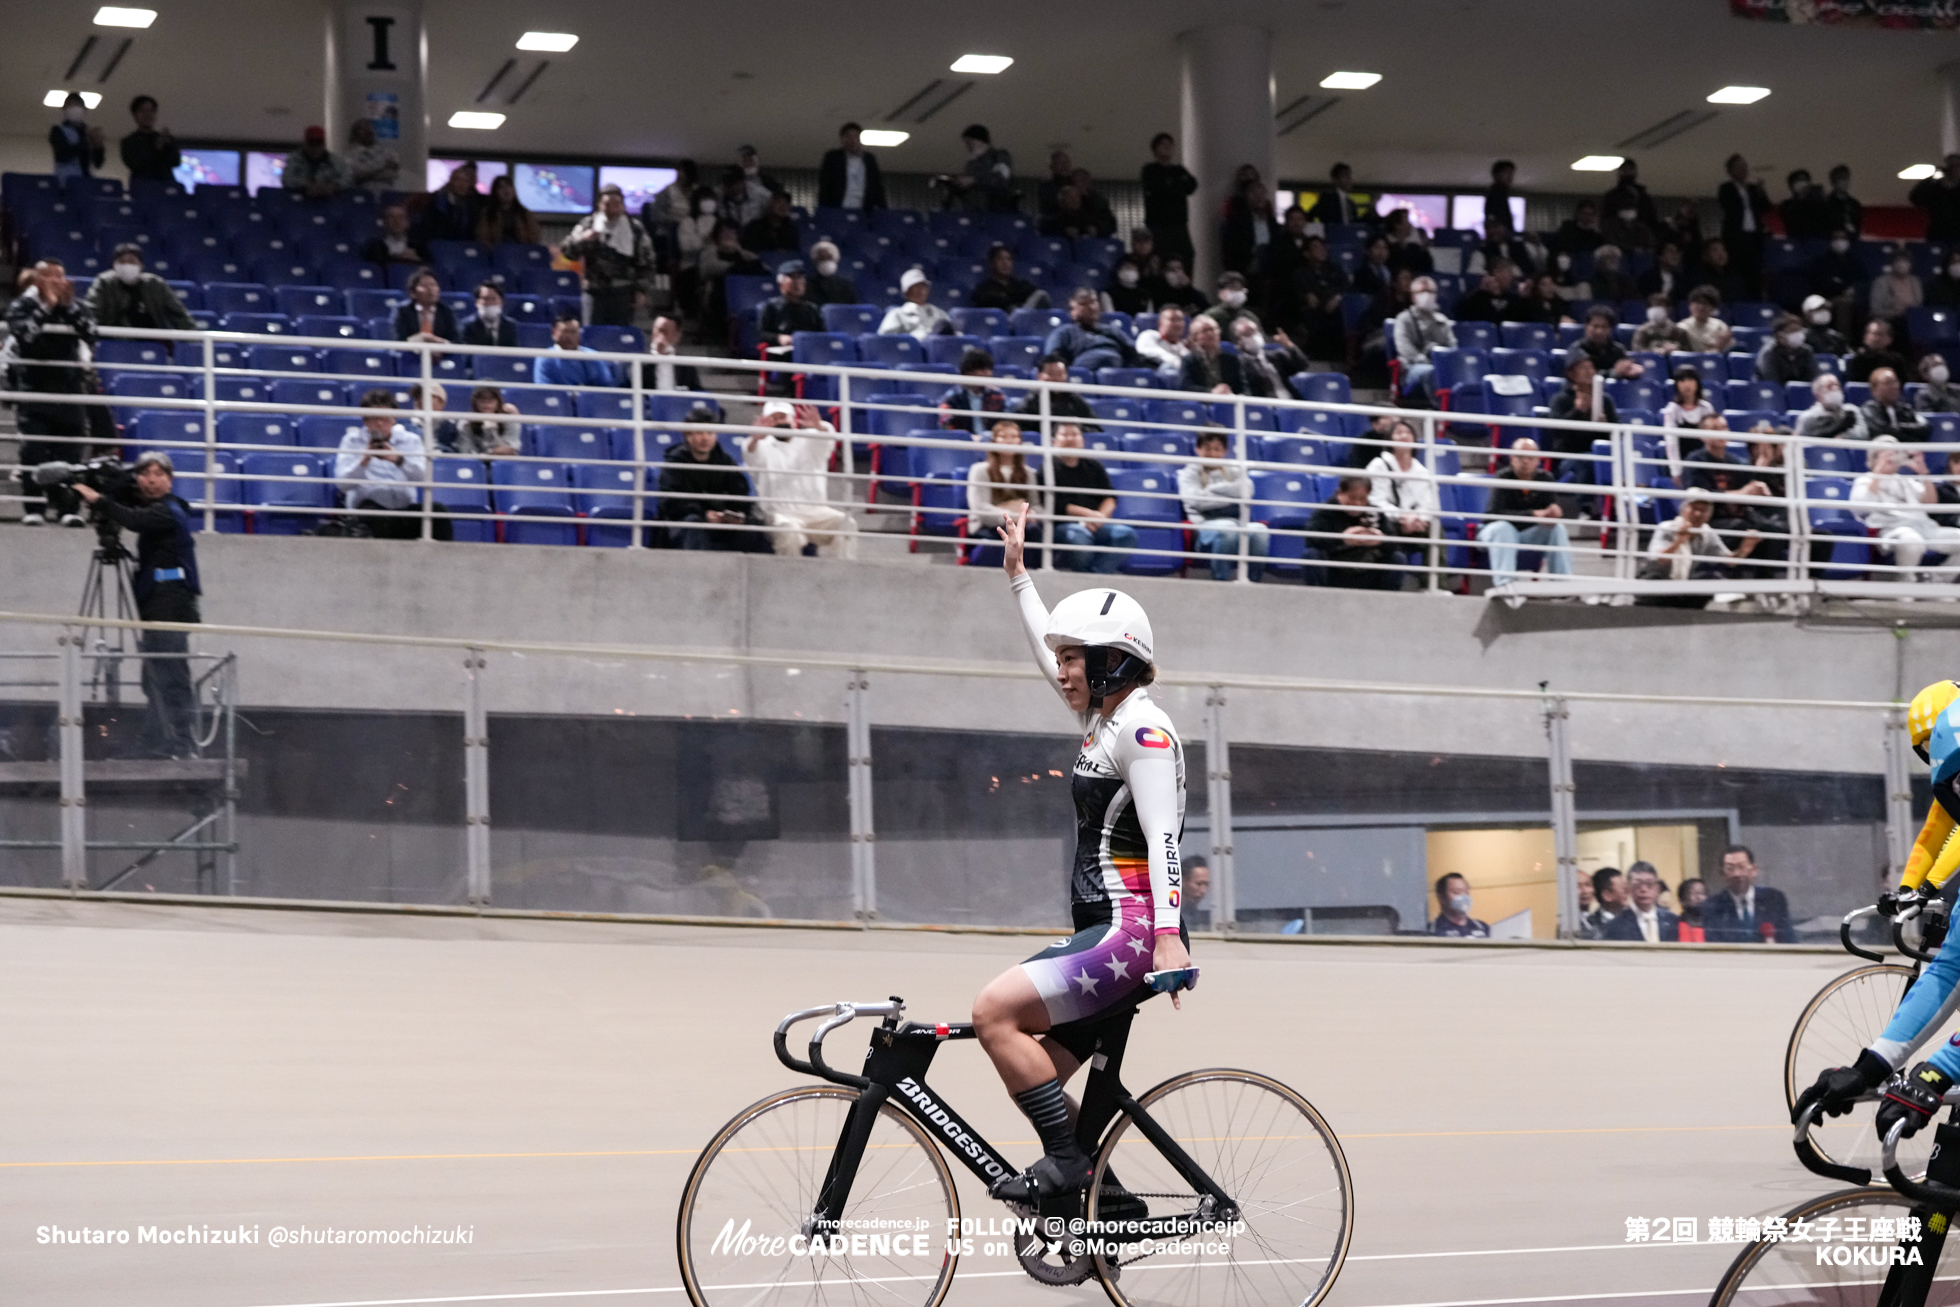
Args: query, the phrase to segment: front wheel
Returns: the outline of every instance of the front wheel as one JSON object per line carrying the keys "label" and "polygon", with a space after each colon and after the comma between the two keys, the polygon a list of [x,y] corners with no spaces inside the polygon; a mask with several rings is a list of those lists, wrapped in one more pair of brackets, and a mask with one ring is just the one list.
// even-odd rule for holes
{"label": "front wheel", "polygon": [[1708,1307],[1875,1307],[1879,1304],[1919,1307],[1957,1307],[1960,1295],[1953,1259],[1943,1259],[1944,1225],[1932,1230],[1927,1211],[1887,1188],[1860,1188],[1840,1191],[1803,1203],[1783,1217],[1791,1232],[1781,1240],[1746,1243],[1712,1293]]}
{"label": "front wheel", "polygon": [[881,1105],[836,1231],[817,1230],[812,1217],[858,1094],[841,1088],[808,1087],[783,1091],[747,1107],[718,1131],[697,1160],[684,1189],[678,1216],[677,1247],[683,1284],[694,1307],[765,1303],[772,1307],[862,1304],[880,1307],[939,1307],[951,1285],[957,1260],[945,1237],[960,1213],[952,1176],[938,1149],[919,1126],[888,1103]]}
{"label": "front wheel", "polygon": [[[1811,999],[1797,1020],[1787,1047],[1784,1080],[1787,1107],[1794,1109],[1795,1100],[1825,1068],[1849,1065],[1882,1034],[1916,975],[1912,968],[1895,964],[1876,964],[1856,968],[1831,980]],[[1874,1128],[1876,1102],[1864,1102],[1842,1117],[1818,1119],[1809,1130],[1809,1140],[1824,1158],[1844,1165],[1869,1168],[1876,1177],[1883,1159]],[[1932,1142],[1931,1131],[1924,1131],[1902,1143],[1899,1154],[1903,1169],[1910,1175],[1923,1174]],[[1928,1038],[1935,1047],[1960,1029],[1960,1018],[1951,1018]]]}
{"label": "front wheel", "polygon": [[1111,1244],[1109,1234],[1093,1259],[1107,1295],[1117,1307],[1313,1307],[1330,1291],[1350,1246],[1354,1217],[1351,1176],[1335,1134],[1308,1100],[1275,1079],[1244,1071],[1214,1068],[1173,1077],[1141,1095],[1141,1107],[1226,1196],[1226,1205],[1193,1185],[1129,1116],[1119,1116],[1100,1147],[1091,1187],[1091,1220],[1127,1227]]}

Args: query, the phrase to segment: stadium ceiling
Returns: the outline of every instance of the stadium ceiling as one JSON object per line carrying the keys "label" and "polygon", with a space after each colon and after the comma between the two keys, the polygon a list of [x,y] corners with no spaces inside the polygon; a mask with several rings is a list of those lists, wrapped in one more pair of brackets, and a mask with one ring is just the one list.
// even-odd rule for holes
{"label": "stadium ceiling", "polygon": [[[1788,168],[1850,162],[1866,202],[1900,202],[1899,169],[1938,156],[1939,67],[1960,59],[1960,34],[1783,26],[1732,19],[1725,0],[1438,0],[1091,0],[1065,5],[1016,0],[961,4],[861,0],[830,6],[763,0],[729,6],[584,0],[428,0],[431,149],[648,157],[689,155],[720,164],[742,143],[756,143],[766,164],[813,166],[844,119],[912,133],[881,157],[892,170],[937,172],[959,165],[958,130],[985,121],[1027,174],[1044,171],[1046,151],[1059,145],[1101,175],[1134,176],[1153,132],[1178,129],[1177,34],[1193,21],[1258,23],[1273,29],[1281,174],[1319,179],[1336,157],[1352,163],[1361,184],[1481,185],[1493,156],[1515,157],[1523,189],[1596,193],[1605,179],[1569,170],[1582,154],[1632,154],[1655,191],[1712,193],[1733,150],[1778,180]],[[179,137],[288,142],[321,116],[323,6],[305,0],[151,0],[161,15],[146,32],[94,28],[92,2],[12,7],[0,64],[0,133],[39,137],[56,115],[40,103],[49,88],[100,90],[111,139],[128,129],[123,107],[136,92],[154,93]],[[999,77],[952,74],[950,62],[968,52],[1011,55],[1016,62]],[[533,28],[581,36],[567,53],[521,53],[514,42]],[[1323,91],[1320,80],[1337,69],[1380,72],[1383,81],[1363,91]],[[458,108],[506,113],[497,132],[461,131],[443,125]],[[1749,106],[1711,106],[1705,97],[1729,84],[1771,88],[1770,97]],[[98,78],[126,37],[134,41],[105,82]]]}

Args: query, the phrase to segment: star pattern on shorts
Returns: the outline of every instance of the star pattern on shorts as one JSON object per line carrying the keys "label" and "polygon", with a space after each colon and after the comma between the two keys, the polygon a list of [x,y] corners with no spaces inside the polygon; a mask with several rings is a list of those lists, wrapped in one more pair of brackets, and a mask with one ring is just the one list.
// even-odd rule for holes
{"label": "star pattern on shorts", "polygon": [[1112,978],[1118,981],[1127,980],[1129,975],[1128,965],[1112,958],[1106,964],[1112,973]]}
{"label": "star pattern on shorts", "polygon": [[1093,979],[1085,968],[1075,979],[1075,983],[1081,988],[1083,994],[1089,996],[1095,996],[1099,980]]}
{"label": "star pattern on shorts", "polygon": [[1150,950],[1150,945],[1141,939],[1133,939],[1128,941],[1128,945],[1136,956],[1140,957]]}

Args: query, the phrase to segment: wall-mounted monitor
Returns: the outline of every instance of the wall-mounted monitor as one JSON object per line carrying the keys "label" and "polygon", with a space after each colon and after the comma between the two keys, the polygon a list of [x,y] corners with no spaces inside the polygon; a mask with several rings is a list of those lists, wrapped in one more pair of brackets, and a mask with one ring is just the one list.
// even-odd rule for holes
{"label": "wall-mounted monitor", "polygon": [[245,155],[244,184],[251,195],[263,188],[279,189],[283,184],[283,173],[287,152],[247,151]]}
{"label": "wall-mounted monitor", "polygon": [[[457,159],[445,159],[429,158],[426,168],[426,188],[431,194],[446,185],[452,172],[465,161]],[[509,164],[502,162],[476,160],[477,193],[487,195],[495,178],[509,173]]]}
{"label": "wall-mounted monitor", "polygon": [[[1451,225],[1454,229],[1475,231],[1481,237],[1484,233],[1485,199],[1480,195],[1457,195],[1452,197],[1452,218]],[[1513,232],[1524,230],[1525,204],[1523,198],[1514,196],[1507,200]]]}
{"label": "wall-mounted monitor", "polygon": [[[1388,215],[1399,209],[1407,209],[1412,225],[1429,235],[1450,226],[1450,197],[1446,195],[1383,193],[1375,198],[1373,208],[1377,218],[1385,222]],[[1481,196],[1476,200],[1481,206]]]}
{"label": "wall-mounted monitor", "polygon": [[526,207],[540,213],[585,214],[594,208],[595,168],[589,165],[537,164],[519,162],[514,164],[512,172],[518,198]]}
{"label": "wall-mounted monitor", "polygon": [[598,177],[599,186],[614,184],[621,188],[627,212],[636,214],[676,180],[678,173],[674,168],[615,166],[600,166]]}
{"label": "wall-mounted monitor", "polygon": [[240,184],[241,156],[238,150],[183,148],[181,152],[181,162],[173,171],[173,178],[188,191],[193,191],[199,186],[219,185],[234,186]]}

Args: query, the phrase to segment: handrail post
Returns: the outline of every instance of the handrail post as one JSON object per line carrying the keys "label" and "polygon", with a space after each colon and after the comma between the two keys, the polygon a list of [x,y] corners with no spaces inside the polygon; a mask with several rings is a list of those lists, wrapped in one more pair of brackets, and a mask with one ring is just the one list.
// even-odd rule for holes
{"label": "handrail post", "polygon": [[205,427],[205,499],[203,529],[206,534],[215,533],[216,453],[215,345],[209,333],[204,333],[202,341],[202,362]]}
{"label": "handrail post", "polygon": [[481,696],[481,676],[487,665],[482,649],[473,647],[466,651],[465,673],[464,767],[466,818],[466,896],[471,905],[486,906],[491,899],[491,867],[487,719]]}
{"label": "handrail post", "polygon": [[421,503],[421,539],[428,541],[433,539],[433,495],[438,444],[435,426],[433,399],[433,350],[427,342],[419,342],[421,364],[421,404],[424,451],[428,480],[419,487]]}
{"label": "handrail post", "polygon": [[1429,542],[1426,553],[1428,568],[1427,588],[1434,593],[1441,588],[1442,553],[1439,546],[1442,535],[1442,498],[1436,468],[1436,417],[1431,413],[1423,417],[1424,465],[1429,473],[1430,484],[1436,495],[1434,510],[1429,516],[1428,536]]}
{"label": "handrail post", "polygon": [[1552,827],[1557,875],[1558,935],[1563,938],[1577,938],[1581,928],[1575,879],[1578,868],[1576,841],[1576,800],[1568,733],[1569,710],[1566,698],[1547,694],[1542,711],[1548,742],[1548,768]]}
{"label": "handrail post", "polygon": [[860,668],[848,672],[846,700],[847,718],[847,784],[852,860],[853,911],[860,926],[866,926],[878,916],[875,856],[875,832],[872,783],[872,753],[868,706],[868,674]]}
{"label": "handrail post", "polygon": [[63,883],[72,893],[87,888],[86,812],[81,658],[86,632],[80,628],[64,628],[57,640],[60,652],[60,676],[58,718],[60,838]]}
{"label": "handrail post", "polygon": [[1238,516],[1236,582],[1249,583],[1248,557],[1253,493],[1247,448],[1247,436],[1245,418],[1245,401],[1243,396],[1235,396],[1233,401],[1234,421],[1235,454],[1241,474],[1246,478],[1247,493],[1242,497]]}
{"label": "handrail post", "polygon": [[1910,749],[1905,708],[1896,707],[1886,712],[1883,725],[1886,768],[1886,830],[1889,870],[1888,885],[1896,886],[1910,856],[1916,832],[1912,809]]}
{"label": "handrail post", "polygon": [[645,502],[647,473],[646,446],[646,410],[643,368],[637,363],[631,366],[632,423],[634,479],[632,501],[632,526],[628,548],[640,549],[645,547]]}
{"label": "handrail post", "polygon": [[1810,578],[1810,524],[1807,507],[1808,494],[1804,469],[1803,445],[1801,439],[1793,435],[1785,447],[1785,458],[1789,504],[1790,549],[1792,570],[1788,574],[1800,582],[1808,582]]}
{"label": "handrail post", "polygon": [[[1052,487],[1052,460],[1051,383],[1042,380],[1039,391],[1039,419],[1040,441],[1043,451],[1044,481]],[[1054,549],[1054,540],[1046,538],[1054,533],[1044,529],[1044,548],[1036,551],[1033,570],[1045,570],[1049,568]],[[974,420],[977,425],[980,419],[977,415]]]}
{"label": "handrail post", "polygon": [[1225,722],[1226,696],[1223,686],[1213,685],[1207,689],[1205,720],[1207,760],[1207,790],[1211,841],[1210,866],[1217,905],[1212,914],[1214,928],[1230,933],[1236,929],[1236,905],[1230,755]]}

